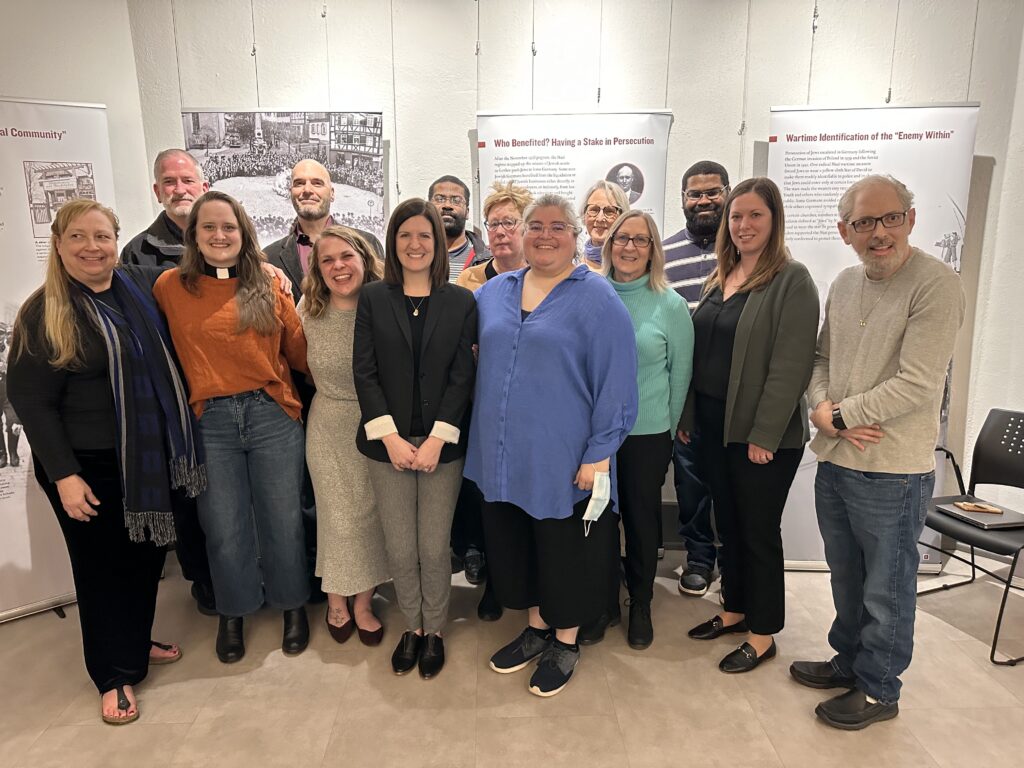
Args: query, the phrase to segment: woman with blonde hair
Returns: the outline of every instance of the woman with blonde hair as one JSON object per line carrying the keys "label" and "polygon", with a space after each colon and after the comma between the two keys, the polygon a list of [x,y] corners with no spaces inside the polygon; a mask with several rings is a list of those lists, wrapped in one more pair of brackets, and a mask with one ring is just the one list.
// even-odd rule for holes
{"label": "woman with blonde hair", "polygon": [[602,249],[606,241],[612,225],[621,214],[630,210],[629,200],[622,188],[618,184],[602,179],[590,187],[583,196],[579,214],[588,236],[583,245],[583,255],[585,263],[594,271],[602,271]]}
{"label": "woman with blonde hair", "polygon": [[781,522],[783,509],[809,434],[805,393],[813,367],[819,312],[818,292],[806,268],[792,259],[785,245],[784,213],[781,194],[772,180],[760,177],[742,181],[729,193],[716,243],[717,266],[705,283],[703,294],[693,314],[695,337],[694,367],[691,391],[681,424],[680,439],[686,442],[695,425],[700,436],[699,456],[702,472],[711,489],[718,534],[723,545],[722,572],[723,611],[689,631],[690,638],[708,640],[727,634],[747,634],[746,642],[720,660],[719,668],[726,673],[746,673],[777,654],[773,635],[783,629],[785,588]]}
{"label": "woman with blonde hair", "polygon": [[300,502],[304,449],[300,414],[301,406],[289,369],[306,370],[306,343],[290,292],[267,276],[252,221],[235,199],[212,189],[194,203],[184,234],[185,250],[180,266],[160,275],[153,293],[166,315],[176,350],[189,383],[192,409],[197,416],[208,468],[208,488],[198,501],[199,519],[205,533],[220,623],[216,645],[218,658],[226,664],[244,656],[243,618],[266,604],[284,612],[283,652],[290,655],[301,653],[308,644],[309,631],[304,605],[309,595]]}
{"label": "woman with blonde hair", "polygon": [[167,330],[152,298],[152,284],[160,270],[137,267],[116,268],[118,221],[112,210],[92,200],[74,199],[59,209],[51,226],[50,249],[45,282],[23,305],[16,320],[8,373],[8,393],[32,445],[35,476],[54,509],[69,552],[78,604],[86,667],[102,698],[102,720],[121,725],[139,718],[133,688],[146,677],[149,664],[175,662],[182,654],[176,645],[151,642],[150,635],[166,545],[174,541],[172,486],[194,497],[205,487],[204,469],[197,455],[186,391],[174,363]]}
{"label": "woman with blonde hair", "polygon": [[352,359],[356,309],[363,286],[380,280],[381,270],[367,241],[351,228],[330,225],[323,231],[310,254],[310,268],[303,282],[303,298],[298,308],[306,338],[308,367],[317,387],[309,413],[306,434],[306,459],[317,500],[317,550],[316,576],[320,577],[328,599],[327,630],[335,641],[342,644],[356,631],[365,645],[379,645],[385,630],[370,608],[375,587],[389,579],[383,533],[365,459],[354,445],[361,415],[353,377]]}

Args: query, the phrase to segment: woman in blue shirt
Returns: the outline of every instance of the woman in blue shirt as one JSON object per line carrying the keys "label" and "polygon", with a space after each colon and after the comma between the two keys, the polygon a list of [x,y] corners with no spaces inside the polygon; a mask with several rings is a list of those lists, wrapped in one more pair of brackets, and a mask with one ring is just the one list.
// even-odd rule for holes
{"label": "woman in blue shirt", "polygon": [[529,627],[491,658],[491,668],[502,673],[517,671],[541,656],[529,690],[539,696],[555,695],[567,684],[579,659],[578,626],[597,617],[603,610],[607,592],[597,587],[608,582],[610,537],[617,526],[614,455],[635,423],[637,411],[636,348],[629,314],[607,281],[584,265],[573,266],[578,223],[570,201],[546,194],[525,210],[525,269],[498,275],[477,290],[479,318],[479,364],[465,475],[476,483],[485,497],[483,520],[495,593],[505,607],[529,610]]}

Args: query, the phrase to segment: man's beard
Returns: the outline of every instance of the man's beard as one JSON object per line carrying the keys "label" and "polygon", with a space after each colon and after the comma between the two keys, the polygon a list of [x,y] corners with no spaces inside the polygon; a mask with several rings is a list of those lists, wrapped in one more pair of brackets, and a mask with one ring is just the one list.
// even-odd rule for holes
{"label": "man's beard", "polygon": [[874,280],[885,279],[892,275],[901,265],[907,256],[894,248],[891,254],[885,257],[879,257],[871,255],[869,251],[863,254],[858,253],[861,262],[864,264],[867,277]]}
{"label": "man's beard", "polygon": [[309,221],[316,221],[324,218],[329,214],[331,201],[328,199],[323,199],[318,206],[314,209],[308,207],[309,201],[298,202],[293,200],[293,205],[299,218]]}
{"label": "man's beard", "polygon": [[452,220],[443,219],[445,233],[448,238],[455,238],[464,233],[467,217],[453,210],[450,212],[445,212],[443,216],[450,216]]}
{"label": "man's beard", "polygon": [[[717,234],[722,218],[722,208],[716,205],[706,207],[684,208],[684,215],[689,232],[696,236],[705,237]],[[698,217],[698,213],[703,213],[711,210],[715,214],[710,217]]]}

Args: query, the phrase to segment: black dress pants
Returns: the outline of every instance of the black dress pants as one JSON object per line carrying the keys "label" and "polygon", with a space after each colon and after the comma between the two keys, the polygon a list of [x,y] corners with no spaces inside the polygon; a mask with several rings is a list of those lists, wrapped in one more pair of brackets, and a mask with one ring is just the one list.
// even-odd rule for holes
{"label": "black dress pants", "polygon": [[781,531],[781,518],[788,494],[803,454],[803,449],[778,449],[768,464],[755,464],[748,459],[748,443],[734,443],[724,446],[725,401],[698,395],[696,406],[697,427],[701,435],[699,460],[702,474],[711,489],[716,526],[724,554],[720,561],[725,611],[745,614],[750,632],[763,635],[775,634],[783,629],[785,613],[784,559]]}
{"label": "black dress pants", "polygon": [[207,551],[205,535],[199,523],[196,500],[188,497],[179,489],[172,491],[172,506],[176,535],[175,551],[185,579],[205,587],[211,595],[213,590]]}
{"label": "black dress pants", "polygon": [[482,552],[485,550],[482,517],[483,496],[474,482],[464,477],[455,507],[451,532],[451,546],[455,554],[460,557],[464,557],[468,549],[475,549]]}
{"label": "black dress pants", "polygon": [[114,450],[76,451],[76,456],[82,468],[80,475],[100,501],[96,515],[86,522],[71,519],[64,510],[55,484],[48,481],[38,459],[33,457],[36,477],[52,505],[66,542],[75,584],[87,671],[101,694],[123,684],[135,685],[145,678],[148,671],[151,635],[158,586],[166,551],[149,541],[137,543],[131,541],[124,521],[119,461]]}

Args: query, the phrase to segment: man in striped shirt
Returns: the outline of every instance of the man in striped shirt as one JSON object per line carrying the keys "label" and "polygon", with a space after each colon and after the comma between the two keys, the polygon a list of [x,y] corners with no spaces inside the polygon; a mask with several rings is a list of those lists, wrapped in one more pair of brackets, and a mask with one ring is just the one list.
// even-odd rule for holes
{"label": "man in striped shirt", "polygon": [[[687,227],[664,241],[666,279],[669,283],[688,303],[692,311],[700,297],[703,282],[715,266],[715,241],[729,189],[728,173],[719,163],[705,160],[692,165],[682,177],[682,203]],[[696,448],[699,435],[694,434],[688,444],[676,438],[673,453],[674,479],[679,510],[679,531],[687,550],[687,562],[677,585],[681,594],[698,597],[706,593],[712,578],[717,559],[711,517],[712,507],[710,493],[698,474],[696,459]]]}
{"label": "man in striped shirt", "polygon": [[430,186],[427,199],[434,204],[441,215],[445,230],[449,257],[449,282],[455,283],[463,269],[487,260],[491,254],[479,236],[466,226],[469,212],[470,193],[467,185],[461,179],[447,174],[434,181]]}

